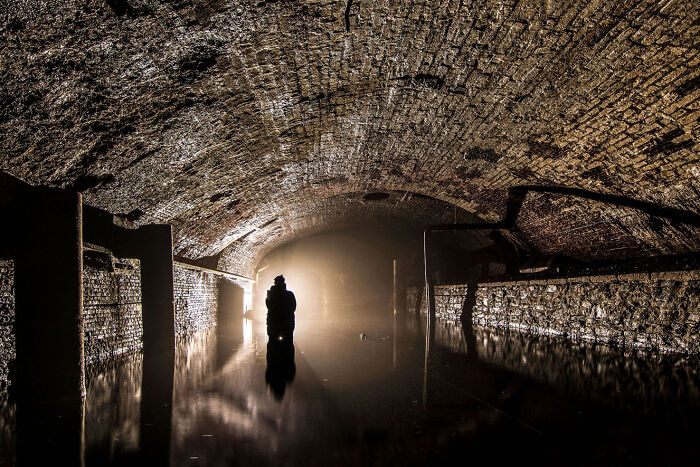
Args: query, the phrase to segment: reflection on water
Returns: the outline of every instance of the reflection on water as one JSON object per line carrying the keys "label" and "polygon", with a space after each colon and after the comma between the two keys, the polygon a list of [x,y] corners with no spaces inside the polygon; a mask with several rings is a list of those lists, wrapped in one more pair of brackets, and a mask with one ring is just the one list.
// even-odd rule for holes
{"label": "reflection on water", "polygon": [[0,389],[0,454],[0,466],[7,466],[14,465],[15,451],[15,435],[14,431],[15,421],[15,405],[10,399],[7,387],[3,386]]}
{"label": "reflection on water", "polygon": [[277,399],[282,401],[287,384],[292,383],[296,374],[296,368],[294,360],[294,344],[290,341],[281,341],[270,340],[267,345],[267,368],[265,374],[265,380]]}
{"label": "reflection on water", "polygon": [[142,359],[140,353],[128,358],[123,358],[103,364],[94,364],[88,367],[86,373],[86,384],[87,392],[85,406],[85,429],[86,462],[95,465],[114,461],[132,455],[138,450],[142,367]]}
{"label": "reflection on water", "polygon": [[[504,367],[540,381],[563,387],[579,396],[593,397],[633,412],[677,417],[676,421],[684,423],[687,412],[700,409],[700,373],[697,358],[665,354],[648,354],[639,350],[624,351],[605,345],[575,343],[559,337],[531,335],[505,329],[476,326],[474,330],[477,354],[480,360]],[[436,342],[456,352],[467,352],[461,323],[452,321],[438,321],[436,331]]]}
{"label": "reflection on water", "polygon": [[[171,392],[147,389],[168,375],[159,375],[157,367],[144,371],[140,355],[88,368],[85,420],[85,457],[87,466],[148,464],[181,466],[228,465],[409,465],[464,464],[466,457],[472,463],[501,464],[509,462],[551,464],[678,463],[696,454],[700,401],[700,381],[696,361],[672,356],[656,357],[567,342],[561,339],[476,327],[471,337],[458,323],[437,322],[432,357],[424,373],[423,341],[412,318],[395,322],[391,307],[378,306],[370,310],[345,305],[330,313],[300,314],[293,344],[267,343],[265,323],[246,320],[224,329],[206,331],[178,343]],[[14,404],[0,391],[1,465],[14,465]],[[466,352],[470,341],[477,352]]]}

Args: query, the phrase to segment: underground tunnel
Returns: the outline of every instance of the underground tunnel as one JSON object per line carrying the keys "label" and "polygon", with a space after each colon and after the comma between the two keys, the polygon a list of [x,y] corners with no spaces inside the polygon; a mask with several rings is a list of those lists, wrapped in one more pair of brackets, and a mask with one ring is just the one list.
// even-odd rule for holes
{"label": "underground tunnel", "polygon": [[68,465],[85,466],[365,466],[504,465],[690,465],[700,454],[700,154],[700,4],[691,0],[568,1],[530,0],[322,0],[291,1],[171,0],[3,0],[0,13],[0,466]]}

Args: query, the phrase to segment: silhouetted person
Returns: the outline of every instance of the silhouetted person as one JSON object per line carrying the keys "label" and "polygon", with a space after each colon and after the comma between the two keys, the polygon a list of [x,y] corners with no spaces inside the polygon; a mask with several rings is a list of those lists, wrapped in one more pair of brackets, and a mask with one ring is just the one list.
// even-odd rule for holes
{"label": "silhouetted person", "polygon": [[293,333],[295,326],[295,321],[294,312],[296,308],[296,302],[294,294],[286,288],[284,276],[280,275],[274,278],[274,285],[268,290],[266,300],[267,312],[267,331],[270,341],[285,341],[291,344],[293,337]]}
{"label": "silhouetted person", "polygon": [[294,314],[296,307],[296,302],[294,294],[286,288],[285,278],[281,275],[274,278],[274,285],[268,290],[266,300],[267,312],[267,331],[269,338],[267,349],[267,369],[265,375],[266,381],[272,390],[276,399],[281,400],[284,395],[286,384],[294,380],[296,370],[294,359],[293,333],[295,326]]}

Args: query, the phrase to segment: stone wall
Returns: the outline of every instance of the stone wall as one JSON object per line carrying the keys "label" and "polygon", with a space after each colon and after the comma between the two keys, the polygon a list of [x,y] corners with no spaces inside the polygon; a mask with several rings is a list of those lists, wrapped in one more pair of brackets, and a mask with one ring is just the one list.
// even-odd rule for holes
{"label": "stone wall", "polygon": [[15,337],[13,328],[14,324],[14,265],[12,261],[0,260],[0,387],[4,383],[9,370],[8,365],[15,355]]}
{"label": "stone wall", "polygon": [[112,257],[92,255],[86,252],[83,278],[85,351],[86,361],[98,360],[134,351],[141,347],[142,330],[141,321],[141,297],[140,266],[138,260],[117,260]]}
{"label": "stone wall", "polygon": [[[683,272],[576,277],[544,280],[522,281],[479,284],[472,318],[474,323],[517,329],[538,334],[562,335],[573,340],[585,340],[628,347],[650,348],[664,351],[700,354],[700,271]],[[454,321],[459,319],[466,294],[466,286],[436,286],[436,315],[440,320]],[[414,289],[409,292],[409,310],[414,312],[415,294],[419,292]],[[420,311],[425,312],[424,301]]]}
{"label": "stone wall", "polygon": [[[95,362],[141,349],[142,331],[140,267],[138,260],[118,259],[104,254],[86,251],[84,257],[83,291],[84,295],[85,362]],[[216,325],[217,279],[209,274],[176,266],[174,272],[176,336],[181,338]],[[14,269],[12,261],[0,260],[0,385],[7,381],[11,361],[15,358],[14,325]]]}
{"label": "stone wall", "polygon": [[201,330],[213,327],[217,324],[216,317],[218,288],[217,283],[217,278],[209,274],[176,266],[174,272],[175,316],[175,324],[176,336],[180,338],[192,335]]}
{"label": "stone wall", "polygon": [[[138,261],[108,258],[107,264],[91,265],[86,261],[84,281],[85,343],[86,359],[91,360],[114,356],[140,349],[142,335],[140,271]],[[177,266],[174,269],[175,324],[176,335],[180,338],[216,325],[217,279],[206,273]]]}

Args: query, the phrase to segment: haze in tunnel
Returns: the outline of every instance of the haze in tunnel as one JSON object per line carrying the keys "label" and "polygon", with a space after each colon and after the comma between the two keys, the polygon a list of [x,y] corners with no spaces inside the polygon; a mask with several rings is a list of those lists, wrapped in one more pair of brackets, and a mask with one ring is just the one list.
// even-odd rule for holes
{"label": "haze in tunnel", "polygon": [[366,307],[378,303],[390,303],[393,295],[393,260],[399,258],[416,260],[410,254],[409,245],[417,245],[418,232],[381,230],[377,226],[366,225],[358,227],[338,230],[303,238],[289,243],[266,255],[258,265],[254,312],[256,316],[264,309],[265,288],[272,284],[272,278],[283,273],[286,280],[288,288],[296,293],[298,306],[297,316],[301,319],[305,316],[316,316],[345,308]]}
{"label": "haze in tunnel", "polygon": [[[687,464],[697,459],[700,329],[700,8],[698,0],[378,0],[80,0],[1,0],[0,17],[0,465],[53,465],[57,459],[76,465],[418,465],[473,463]],[[264,295],[280,273],[298,299],[296,333],[281,346],[266,337]]]}

